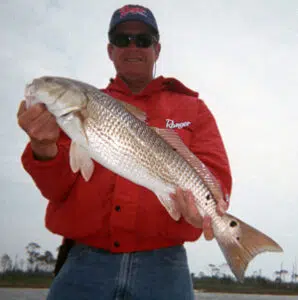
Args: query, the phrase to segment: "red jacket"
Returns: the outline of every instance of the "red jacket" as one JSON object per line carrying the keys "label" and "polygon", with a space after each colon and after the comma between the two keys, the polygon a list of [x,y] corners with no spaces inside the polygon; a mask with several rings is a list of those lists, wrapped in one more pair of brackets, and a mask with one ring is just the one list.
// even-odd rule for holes
{"label": "red jacket", "polygon": [[[147,250],[182,244],[186,241],[193,241],[199,238],[202,231],[193,227],[182,218],[177,222],[171,218],[152,192],[129,181],[115,174],[96,163],[95,171],[90,181],[86,183],[79,173],[73,174],[69,165],[69,150],[70,140],[62,132],[58,144],[58,155],[50,161],[38,161],[34,159],[29,143],[22,156],[23,167],[32,177],[43,196],[49,200],[46,212],[46,227],[52,232],[85,244],[109,250],[113,252],[129,252]],[[136,95],[132,94],[124,82],[118,78],[112,80],[108,87],[102,91],[116,98],[134,105],[146,112],[149,126],[153,126],[161,128],[174,127],[185,143],[206,165],[219,181],[225,194],[231,194],[231,177],[229,165],[223,143],[214,118],[202,100],[198,99],[198,94],[187,88],[175,79],[160,77],[151,82],[142,92]]]}

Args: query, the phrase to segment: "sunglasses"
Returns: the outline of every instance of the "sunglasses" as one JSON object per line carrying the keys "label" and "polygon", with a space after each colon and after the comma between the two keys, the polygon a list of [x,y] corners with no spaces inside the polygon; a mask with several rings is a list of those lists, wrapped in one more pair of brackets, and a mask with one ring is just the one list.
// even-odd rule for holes
{"label": "sunglasses", "polygon": [[137,48],[149,48],[153,43],[157,42],[157,37],[151,34],[144,33],[135,35],[131,34],[120,33],[116,33],[110,36],[110,42],[117,47],[121,48],[128,47],[132,41],[134,42]]}

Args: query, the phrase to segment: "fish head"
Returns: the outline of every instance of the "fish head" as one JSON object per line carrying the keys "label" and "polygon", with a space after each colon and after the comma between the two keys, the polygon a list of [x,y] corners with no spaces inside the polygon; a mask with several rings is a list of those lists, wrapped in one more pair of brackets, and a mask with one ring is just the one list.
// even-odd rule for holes
{"label": "fish head", "polygon": [[47,109],[57,118],[62,116],[73,112],[80,111],[86,108],[88,99],[84,93],[84,90],[72,80],[66,78],[60,77],[55,77],[46,76],[34,79],[30,84],[26,85],[25,92],[25,96],[27,107],[31,106],[38,103],[42,103],[46,105]]}

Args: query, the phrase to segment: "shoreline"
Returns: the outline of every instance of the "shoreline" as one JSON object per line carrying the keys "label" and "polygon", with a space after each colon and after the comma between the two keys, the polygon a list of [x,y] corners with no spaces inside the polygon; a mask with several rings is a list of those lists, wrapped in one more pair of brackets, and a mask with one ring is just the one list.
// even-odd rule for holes
{"label": "shoreline", "polygon": [[259,293],[254,291],[255,292],[246,292],[236,291],[238,292],[232,291],[205,291],[207,290],[201,291],[196,291],[195,289],[195,294],[199,295],[202,294],[221,294],[240,295],[247,295],[266,296],[298,296],[298,293],[284,293],[280,292],[280,293],[275,292],[273,293],[267,292],[263,292]]}
{"label": "shoreline", "polygon": [[[298,292],[297,291],[285,290],[284,289],[276,290],[264,289],[247,290],[243,289],[241,292],[241,289],[237,290],[233,289],[229,290],[227,289],[223,290],[213,289],[215,290],[203,289],[194,289],[194,293],[199,295],[200,294],[229,294],[252,295],[256,295],[279,296],[298,296]],[[0,289],[30,289],[34,290],[39,289],[49,289],[51,285],[45,284],[37,284],[17,283],[19,284],[13,283],[9,283],[5,284],[0,282]]]}
{"label": "shoreline", "polygon": [[[276,283],[262,278],[258,279],[253,279],[249,278],[242,284],[236,282],[229,278],[224,278],[220,279],[216,278],[207,278],[193,278],[193,287],[196,294],[208,293],[225,294],[238,294],[253,295],[298,296],[298,283],[290,283],[286,282],[280,283]],[[35,273],[30,274],[22,273],[20,274],[8,274],[0,276],[0,288],[19,289],[49,289],[53,281],[54,277],[52,273]]]}

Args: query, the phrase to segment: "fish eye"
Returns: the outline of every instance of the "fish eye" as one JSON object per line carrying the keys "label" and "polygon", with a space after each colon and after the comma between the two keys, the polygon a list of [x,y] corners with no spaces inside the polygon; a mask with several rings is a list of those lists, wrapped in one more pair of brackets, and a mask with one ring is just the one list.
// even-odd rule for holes
{"label": "fish eye", "polygon": [[45,83],[46,81],[47,83],[52,81],[51,77],[47,76],[45,76],[41,79],[43,79]]}
{"label": "fish eye", "polygon": [[61,114],[60,117],[63,118],[68,116],[69,114],[70,116],[70,112],[66,112],[68,113]]}

